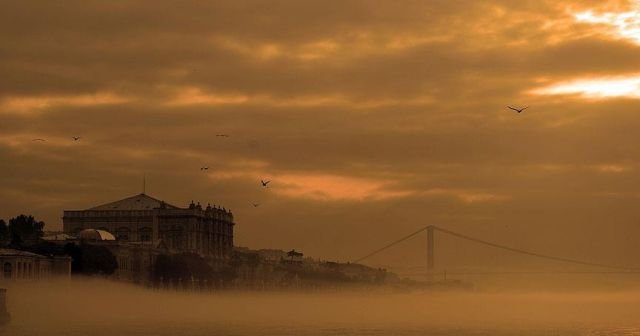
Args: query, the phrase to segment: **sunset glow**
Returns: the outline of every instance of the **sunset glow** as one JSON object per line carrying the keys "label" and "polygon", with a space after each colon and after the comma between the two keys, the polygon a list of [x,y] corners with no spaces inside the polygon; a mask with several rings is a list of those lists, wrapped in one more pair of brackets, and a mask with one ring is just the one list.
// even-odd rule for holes
{"label": "sunset glow", "polygon": [[[59,2],[34,0],[3,2],[0,20],[0,220],[22,213],[29,213],[46,222],[48,231],[63,230],[63,210],[87,208],[143,192],[177,206],[188,206],[191,201],[221,205],[237,214],[237,232],[243,244],[268,248],[304,248],[305,255],[347,261],[393,236],[432,224],[464,228],[464,233],[575,256],[614,261],[640,255],[640,245],[628,237],[640,237],[638,202],[640,191],[640,117],[640,9],[638,1],[615,0],[519,1],[327,1],[184,1],[177,5],[165,2]],[[595,239],[605,223],[610,236]],[[563,242],[576,239],[574,248],[564,249]],[[615,202],[607,203],[604,195],[615,195]]]}
{"label": "sunset glow", "polygon": [[531,91],[531,93],[539,95],[578,95],[587,98],[614,98],[619,97],[632,98],[636,99],[640,98],[640,75],[633,77],[609,78],[576,80],[554,84]]}
{"label": "sunset glow", "polygon": [[592,11],[586,11],[575,14],[575,18],[579,22],[605,26],[607,33],[617,37],[631,40],[640,45],[640,1],[635,4],[636,9],[631,11],[619,13],[606,12],[604,13],[595,13]]}
{"label": "sunset glow", "polygon": [[117,104],[125,103],[130,100],[125,97],[110,93],[100,93],[91,95],[57,96],[31,96],[9,97],[4,99],[0,99],[0,114],[4,111],[9,112],[33,112],[44,109],[55,107],[74,107],[93,106]]}

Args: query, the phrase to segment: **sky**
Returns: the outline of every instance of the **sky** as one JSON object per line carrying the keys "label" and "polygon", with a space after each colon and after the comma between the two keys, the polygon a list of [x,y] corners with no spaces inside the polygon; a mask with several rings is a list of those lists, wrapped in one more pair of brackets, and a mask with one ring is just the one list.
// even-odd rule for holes
{"label": "sky", "polygon": [[[640,266],[640,132],[640,3],[621,1],[355,1],[126,1],[26,1],[3,2],[0,26],[0,219],[28,213],[46,222],[46,230],[61,230],[62,210],[83,209],[140,193],[145,176],[147,194],[183,207],[192,201],[226,206],[236,218],[236,244],[256,248],[295,248],[320,259],[352,260],[430,223],[515,247],[598,262]],[[461,264],[523,264],[529,261],[474,250],[457,241],[441,238],[437,252]],[[424,264],[424,236],[372,260],[370,264],[415,266]],[[530,107],[518,114],[505,106]],[[260,187],[260,179],[273,180],[267,189]]]}

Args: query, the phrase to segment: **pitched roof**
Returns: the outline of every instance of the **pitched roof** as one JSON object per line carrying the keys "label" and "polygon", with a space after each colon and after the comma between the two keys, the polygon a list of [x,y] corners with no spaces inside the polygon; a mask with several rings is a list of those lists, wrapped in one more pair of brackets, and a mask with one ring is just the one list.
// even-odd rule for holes
{"label": "pitched roof", "polygon": [[[163,201],[153,198],[143,193],[113,202],[101,205],[88,209],[87,210],[95,210],[99,211],[114,210],[148,210],[158,208],[160,208]],[[170,209],[178,209],[180,208],[170,204],[165,203],[165,206]]]}
{"label": "pitched roof", "polygon": [[45,257],[45,256],[25,251],[7,248],[0,248],[0,256],[10,256],[31,257]]}

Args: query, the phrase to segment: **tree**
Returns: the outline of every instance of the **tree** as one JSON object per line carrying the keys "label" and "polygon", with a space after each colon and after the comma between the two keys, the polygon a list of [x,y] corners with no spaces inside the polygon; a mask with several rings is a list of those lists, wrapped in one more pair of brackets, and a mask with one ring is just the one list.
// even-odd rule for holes
{"label": "tree", "polygon": [[64,252],[72,258],[71,269],[73,273],[82,273],[82,249],[77,245],[73,243],[69,243],[64,246]]}
{"label": "tree", "polygon": [[118,267],[118,264],[116,258],[109,249],[103,246],[85,245],[82,248],[82,270],[84,274],[98,274],[109,275],[113,274]]}
{"label": "tree", "polygon": [[208,280],[212,278],[213,274],[213,270],[204,258],[196,254],[190,253],[181,253],[183,254],[167,255],[163,254],[156,257],[154,268],[154,277],[157,281],[161,278],[165,281],[171,280],[176,281],[179,279],[187,280],[192,278],[200,280]]}
{"label": "tree", "polygon": [[112,275],[118,267],[118,264],[116,258],[109,249],[103,246],[83,245],[79,246],[69,242],[64,248],[65,253],[72,257],[72,273],[91,275],[97,274],[106,275]]}
{"label": "tree", "polygon": [[45,223],[41,221],[37,221],[33,216],[27,216],[23,214],[9,220],[8,231],[11,235],[12,245],[20,245],[23,243],[36,243],[43,235],[43,230]]}
{"label": "tree", "polygon": [[22,239],[17,233],[13,232],[10,231],[10,233],[11,237],[9,246],[13,248],[22,248],[23,246],[24,241]]}
{"label": "tree", "polygon": [[1,219],[0,220],[0,246],[4,245],[5,243],[9,241],[10,235],[8,227],[5,221]]}
{"label": "tree", "polygon": [[166,279],[167,280],[172,277],[172,261],[170,256],[165,254],[160,254],[155,258],[154,271],[153,277],[157,282],[161,279]]}
{"label": "tree", "polygon": [[24,249],[30,252],[42,255],[53,256],[64,256],[69,254],[65,252],[64,246],[51,242],[42,240],[37,243]]}

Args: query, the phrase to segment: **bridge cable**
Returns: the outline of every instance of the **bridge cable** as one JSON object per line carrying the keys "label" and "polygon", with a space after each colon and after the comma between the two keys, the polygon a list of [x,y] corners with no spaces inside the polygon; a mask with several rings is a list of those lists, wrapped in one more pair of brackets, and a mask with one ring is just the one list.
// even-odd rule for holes
{"label": "bridge cable", "polygon": [[409,239],[431,227],[436,230],[449,235],[477,243],[496,248],[505,250],[516,253],[561,262],[597,267],[630,271],[640,271],[640,268],[597,263],[574,259],[548,255],[529,251],[511,247],[494,243],[455,232],[432,225],[428,225],[412,233],[390,243],[352,262],[354,263],[358,263],[370,257]]}
{"label": "bridge cable", "polygon": [[430,225],[429,225],[418,230],[393,242],[370,253],[352,262],[354,263],[358,263],[368,258],[385,250],[410,238],[424,231],[428,228],[432,226]]}
{"label": "bridge cable", "polygon": [[640,268],[628,267],[616,265],[603,264],[579,260],[542,254],[502,245],[490,242],[451,231],[436,226],[432,226],[435,230],[463,239],[492,247],[509,251],[516,253],[532,256],[545,259],[563,262],[604,268],[632,271],[640,271]]}

